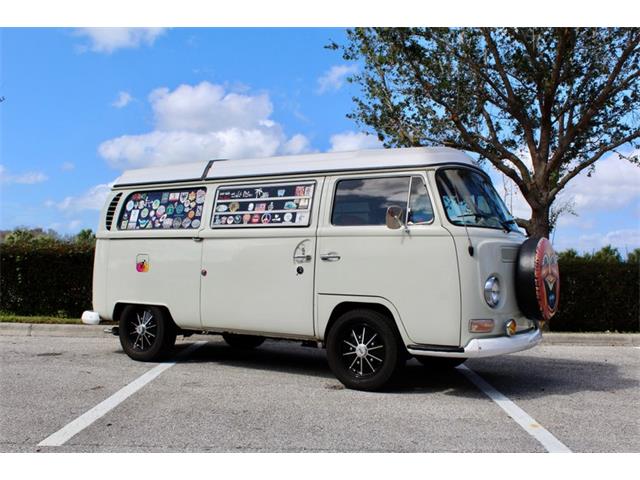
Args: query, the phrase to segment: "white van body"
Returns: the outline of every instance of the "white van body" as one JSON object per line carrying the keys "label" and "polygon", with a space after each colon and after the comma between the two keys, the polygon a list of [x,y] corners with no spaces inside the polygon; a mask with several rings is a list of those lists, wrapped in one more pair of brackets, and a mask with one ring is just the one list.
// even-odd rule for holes
{"label": "white van body", "polygon": [[[469,358],[509,353],[530,348],[542,339],[537,322],[523,317],[516,302],[514,272],[519,247],[526,238],[517,229],[487,228],[450,222],[438,190],[436,173],[444,169],[467,169],[484,175],[467,154],[449,148],[408,148],[304,155],[258,159],[202,162],[126,171],[115,183],[103,209],[97,235],[93,289],[93,314],[104,320],[116,320],[126,305],[151,305],[163,308],[181,332],[229,333],[324,342],[333,321],[350,309],[370,308],[392,319],[407,353],[416,356]],[[409,189],[425,187],[431,207],[428,221],[393,229],[384,224],[366,225],[346,210],[357,207],[357,185],[399,184],[408,178]],[[138,224],[131,230],[133,213],[138,207],[136,192],[177,199],[172,205],[194,206],[198,228],[141,228],[140,216],[154,207],[166,214],[154,201],[136,215]],[[485,283],[490,276],[500,280],[499,302],[492,308],[485,299]],[[344,195],[346,211],[335,225],[336,195],[340,184],[351,189]],[[477,320],[492,320],[490,331],[472,332],[471,322]],[[195,200],[177,198],[182,192],[198,192]],[[507,332],[504,325],[514,319],[517,333]],[[158,216],[155,225],[177,225]],[[284,222],[287,214],[293,223],[262,223],[266,220]],[[266,191],[272,195],[259,202]]]}

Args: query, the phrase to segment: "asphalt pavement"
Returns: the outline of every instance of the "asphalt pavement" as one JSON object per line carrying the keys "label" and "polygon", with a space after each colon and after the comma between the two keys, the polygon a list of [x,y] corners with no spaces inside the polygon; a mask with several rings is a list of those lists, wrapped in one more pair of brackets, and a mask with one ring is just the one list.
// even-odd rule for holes
{"label": "asphalt pavement", "polygon": [[[0,335],[0,452],[305,452],[547,452],[556,444],[574,452],[640,452],[640,421],[636,412],[640,401],[640,348],[633,346],[542,345],[528,351],[500,357],[467,361],[464,366],[445,373],[430,371],[412,359],[395,382],[384,392],[369,393],[345,389],[330,373],[324,351],[285,341],[269,341],[254,351],[236,351],[214,336],[196,336],[178,341],[176,363],[161,364],[133,362],[122,352],[117,338],[109,335],[80,337],[9,334]],[[469,372],[484,382],[476,385]]]}

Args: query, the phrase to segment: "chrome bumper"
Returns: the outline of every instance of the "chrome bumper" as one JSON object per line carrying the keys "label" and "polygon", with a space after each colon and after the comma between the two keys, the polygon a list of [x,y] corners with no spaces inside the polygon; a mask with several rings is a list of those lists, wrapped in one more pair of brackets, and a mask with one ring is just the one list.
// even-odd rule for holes
{"label": "chrome bumper", "polygon": [[463,351],[454,352],[452,351],[439,351],[433,350],[408,348],[408,352],[413,355],[440,357],[473,358],[488,357],[512,353],[529,349],[538,344],[542,340],[542,335],[540,329],[536,329],[532,331],[519,334],[509,337],[508,336],[488,338],[473,339],[464,347]]}

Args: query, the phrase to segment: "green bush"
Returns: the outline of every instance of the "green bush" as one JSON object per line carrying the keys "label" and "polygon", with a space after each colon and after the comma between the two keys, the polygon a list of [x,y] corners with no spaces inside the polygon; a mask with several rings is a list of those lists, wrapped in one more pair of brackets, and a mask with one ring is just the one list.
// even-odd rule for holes
{"label": "green bush", "polygon": [[0,248],[0,311],[21,315],[43,315],[79,317],[83,310],[92,308],[92,281],[94,248],[91,244],[73,243],[61,243],[41,246],[9,244],[4,243]]}
{"label": "green bush", "polygon": [[624,262],[616,262],[605,259],[599,260],[591,258],[565,258],[561,256],[559,264],[561,281],[560,286],[560,304],[558,312],[549,322],[550,331],[578,332],[597,331],[640,332],[640,264],[632,261]]}

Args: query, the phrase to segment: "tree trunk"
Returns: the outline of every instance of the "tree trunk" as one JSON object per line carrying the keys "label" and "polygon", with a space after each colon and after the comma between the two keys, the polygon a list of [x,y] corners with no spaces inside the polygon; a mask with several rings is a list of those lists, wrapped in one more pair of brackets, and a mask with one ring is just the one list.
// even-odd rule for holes
{"label": "tree trunk", "polygon": [[550,205],[532,209],[532,214],[531,219],[526,228],[527,234],[531,237],[544,237],[549,238],[551,230],[550,219]]}

